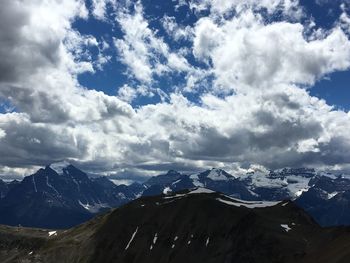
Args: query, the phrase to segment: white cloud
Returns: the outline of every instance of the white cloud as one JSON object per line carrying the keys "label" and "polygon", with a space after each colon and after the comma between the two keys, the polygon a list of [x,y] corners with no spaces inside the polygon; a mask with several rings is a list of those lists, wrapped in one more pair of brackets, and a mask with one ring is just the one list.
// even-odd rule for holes
{"label": "white cloud", "polygon": [[133,76],[142,83],[149,85],[152,83],[155,76],[160,76],[171,73],[188,72],[192,70],[185,57],[171,50],[168,45],[162,38],[157,36],[156,32],[150,28],[148,22],[144,17],[143,8],[140,2],[138,2],[132,6],[134,12],[130,12],[130,10],[120,9],[117,19],[124,33],[123,39],[115,39],[114,43],[119,52],[121,61],[127,66],[130,73]]}
{"label": "white cloud", "polygon": [[177,23],[175,19],[175,17],[170,17],[166,15],[165,15],[162,20],[162,24],[168,35],[172,37],[175,41],[184,40],[191,40],[193,36],[193,28],[189,26],[182,26]]}
{"label": "white cloud", "polygon": [[137,97],[137,93],[136,89],[133,88],[125,84],[120,89],[119,87],[118,93],[118,97],[122,100],[130,103],[131,102]]}
{"label": "white cloud", "polygon": [[117,6],[117,1],[113,0],[92,0],[92,14],[95,18],[99,20],[106,21],[108,20],[107,15],[107,9],[109,5],[114,8]]}
{"label": "white cloud", "polygon": [[246,92],[250,90],[270,88],[281,83],[293,83],[307,85],[313,85],[315,81],[330,73],[335,71],[348,69],[350,65],[350,42],[342,30],[338,28],[333,29],[326,35],[310,41],[304,38],[304,26],[298,23],[280,22],[267,24],[257,15],[248,10],[241,15],[237,16],[218,25],[212,19],[203,18],[198,21],[196,26],[193,50],[198,59],[209,60],[213,65],[212,70],[216,77],[215,83],[218,91],[233,90],[237,92]]}
{"label": "white cloud", "polygon": [[[176,24],[173,18],[163,20],[175,41],[185,39],[193,44],[189,48],[200,66],[191,65],[187,50],[182,52],[168,44],[148,22],[140,3],[117,10],[117,21],[123,33],[122,37],[114,41],[119,57],[132,75],[131,81],[120,88],[116,96],[109,96],[102,92],[86,89],[78,84],[77,77],[81,72],[101,70],[104,64],[113,58],[103,52],[111,48],[108,43],[93,36],[82,35],[71,27],[73,20],[87,16],[83,1],[37,1],[32,2],[8,1],[0,11],[0,95],[16,107],[17,112],[0,114],[0,174],[13,172],[16,176],[25,169],[59,160],[66,159],[76,162],[89,171],[109,173],[132,171],[138,174],[172,168],[186,170],[214,166],[227,168],[239,173],[250,167],[259,169],[306,165],[333,166],[340,170],[349,166],[350,154],[350,113],[334,109],[323,101],[309,95],[302,85],[312,86],[315,81],[332,72],[348,69],[350,65],[350,45],[346,34],[337,26],[329,31],[319,30],[305,36],[304,32],[312,27],[298,23],[282,22],[268,23],[258,11],[266,7],[269,13],[280,10],[296,19],[297,1],[206,1],[203,8],[210,8],[211,14],[198,20],[193,28]],[[161,103],[132,107],[129,103],[139,96],[153,96],[158,93],[163,99]],[[178,77],[183,83],[161,89],[153,79],[161,76]],[[101,20],[106,16],[105,1],[95,3],[94,15]],[[197,93],[200,103],[193,103],[183,95],[187,92]],[[240,10],[238,14],[226,19],[221,15],[233,8]],[[97,60],[93,61],[87,47],[98,48]]]}
{"label": "white cloud", "polygon": [[6,136],[6,132],[4,130],[0,129],[0,139]]}
{"label": "white cloud", "polygon": [[205,10],[210,10],[211,14],[215,16],[222,16],[231,12],[234,11],[238,13],[243,12],[247,10],[252,10],[256,11],[267,10],[268,14],[270,15],[278,11],[282,11],[283,14],[290,17],[299,18],[303,15],[302,10],[299,5],[299,0],[206,0],[202,1],[198,0],[190,0],[189,3],[190,8],[195,10],[197,12],[201,12]]}

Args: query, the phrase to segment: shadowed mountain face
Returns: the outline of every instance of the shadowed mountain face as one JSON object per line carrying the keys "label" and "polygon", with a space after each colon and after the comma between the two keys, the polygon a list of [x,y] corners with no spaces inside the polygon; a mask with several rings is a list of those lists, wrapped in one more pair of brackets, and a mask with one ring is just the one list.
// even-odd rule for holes
{"label": "shadowed mountain face", "polygon": [[9,190],[5,197],[0,200],[0,223],[10,225],[18,225],[34,227],[55,228],[68,228],[91,219],[94,215],[111,207],[116,207],[129,201],[135,198],[129,190],[124,195],[125,189],[115,186],[112,182],[105,178],[91,179],[85,173],[69,164],[60,167],[54,166],[55,167],[47,166],[46,168],[38,170],[35,174],[24,178],[22,182],[18,183]]}
{"label": "shadowed mountain face", "polygon": [[318,223],[324,226],[337,225],[350,225],[350,181],[347,179],[339,177],[334,179],[326,177],[315,177],[310,183],[310,188],[299,197],[296,201],[297,204],[302,207],[318,221]]}
{"label": "shadowed mountain face", "polygon": [[8,188],[8,184],[7,184],[2,180],[0,178],[0,199],[5,197],[7,194],[9,189]]}
{"label": "shadowed mountain face", "polygon": [[348,228],[322,228],[302,210],[289,201],[277,202],[245,202],[200,188],[191,192],[141,198],[70,230],[53,232],[20,228],[0,227],[0,262],[70,262],[92,262],[96,263],[123,262],[131,263],[184,262],[245,262],[310,262],[331,263],[350,262],[350,232]]}

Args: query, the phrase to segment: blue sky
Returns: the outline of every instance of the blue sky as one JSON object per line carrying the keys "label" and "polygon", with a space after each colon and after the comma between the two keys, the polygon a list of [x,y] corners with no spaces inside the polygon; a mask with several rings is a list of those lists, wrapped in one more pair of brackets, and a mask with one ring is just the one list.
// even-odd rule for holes
{"label": "blue sky", "polygon": [[[172,41],[167,35],[160,21],[164,15],[170,16],[174,17],[177,22],[185,26],[193,26],[199,18],[190,10],[188,6],[182,6],[176,9],[177,1],[141,1],[144,8],[145,15],[148,19],[151,27],[157,31],[157,36],[165,39],[173,45],[181,45],[190,47],[191,43],[183,40],[180,44]],[[130,82],[126,73],[127,67],[119,61],[117,52],[110,51],[114,58],[103,69],[94,73],[85,73],[78,76],[79,82],[84,86],[91,89],[101,90],[110,95],[115,95],[120,87]],[[326,100],[328,104],[346,110],[350,110],[350,93],[348,85],[350,78],[350,71],[346,70],[342,72],[331,73],[316,82],[314,86],[310,91],[311,95]],[[322,3],[317,3],[317,1],[299,1],[306,13],[305,20],[313,18],[318,26],[324,28],[332,28],[341,14],[340,1],[330,1]],[[90,34],[98,38],[112,41],[112,37],[121,38],[123,34],[119,26],[111,21],[107,22],[91,17],[87,20],[83,19],[78,19],[72,26],[83,34]],[[181,77],[171,76],[171,78],[159,78],[157,86],[167,92],[167,86],[176,85],[181,81]],[[133,102],[135,106],[158,102],[160,98],[152,98],[142,97]],[[114,19],[112,8],[108,7],[107,15],[110,19]],[[91,3],[88,0],[87,5],[91,7]],[[197,63],[194,59],[191,63]],[[189,98],[194,97],[189,94]]]}
{"label": "blue sky", "polygon": [[0,149],[0,176],[20,177],[41,166],[58,161],[67,160],[90,172],[129,178],[155,174],[168,169],[192,171],[214,167],[224,168],[237,175],[249,171],[303,166],[348,173],[350,169],[350,112],[349,90],[350,72],[350,3],[346,0],[265,0],[170,0],[166,1],[100,0],[39,0],[34,4],[29,1],[24,4],[19,0],[5,0],[0,12]]}

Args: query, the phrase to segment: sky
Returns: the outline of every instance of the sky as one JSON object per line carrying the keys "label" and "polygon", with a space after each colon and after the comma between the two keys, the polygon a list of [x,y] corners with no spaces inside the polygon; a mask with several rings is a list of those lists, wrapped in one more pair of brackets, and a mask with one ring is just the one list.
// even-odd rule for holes
{"label": "sky", "polygon": [[286,167],[313,167],[318,169],[350,173],[350,1],[346,0],[88,0],[2,0],[0,13],[0,179],[20,178],[49,163],[67,160],[89,173],[107,175],[122,179],[137,179],[172,169],[189,172],[215,167],[224,169],[237,175],[250,171],[264,171]]}

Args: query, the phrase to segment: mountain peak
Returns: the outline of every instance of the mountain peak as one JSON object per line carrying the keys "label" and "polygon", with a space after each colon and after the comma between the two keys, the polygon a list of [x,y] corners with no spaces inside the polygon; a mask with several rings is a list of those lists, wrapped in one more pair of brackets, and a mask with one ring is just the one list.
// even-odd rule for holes
{"label": "mountain peak", "polygon": [[167,173],[167,175],[176,175],[180,174],[178,171],[174,170],[169,170]]}
{"label": "mountain peak", "polygon": [[61,175],[65,172],[63,170],[72,164],[68,163],[70,162],[64,161],[59,162],[52,163],[47,167],[49,167],[57,173],[57,174]]}
{"label": "mountain peak", "polygon": [[232,178],[236,178],[234,176],[221,169],[217,168],[212,168],[209,172],[207,176],[207,178],[209,178],[215,181],[225,181]]}

